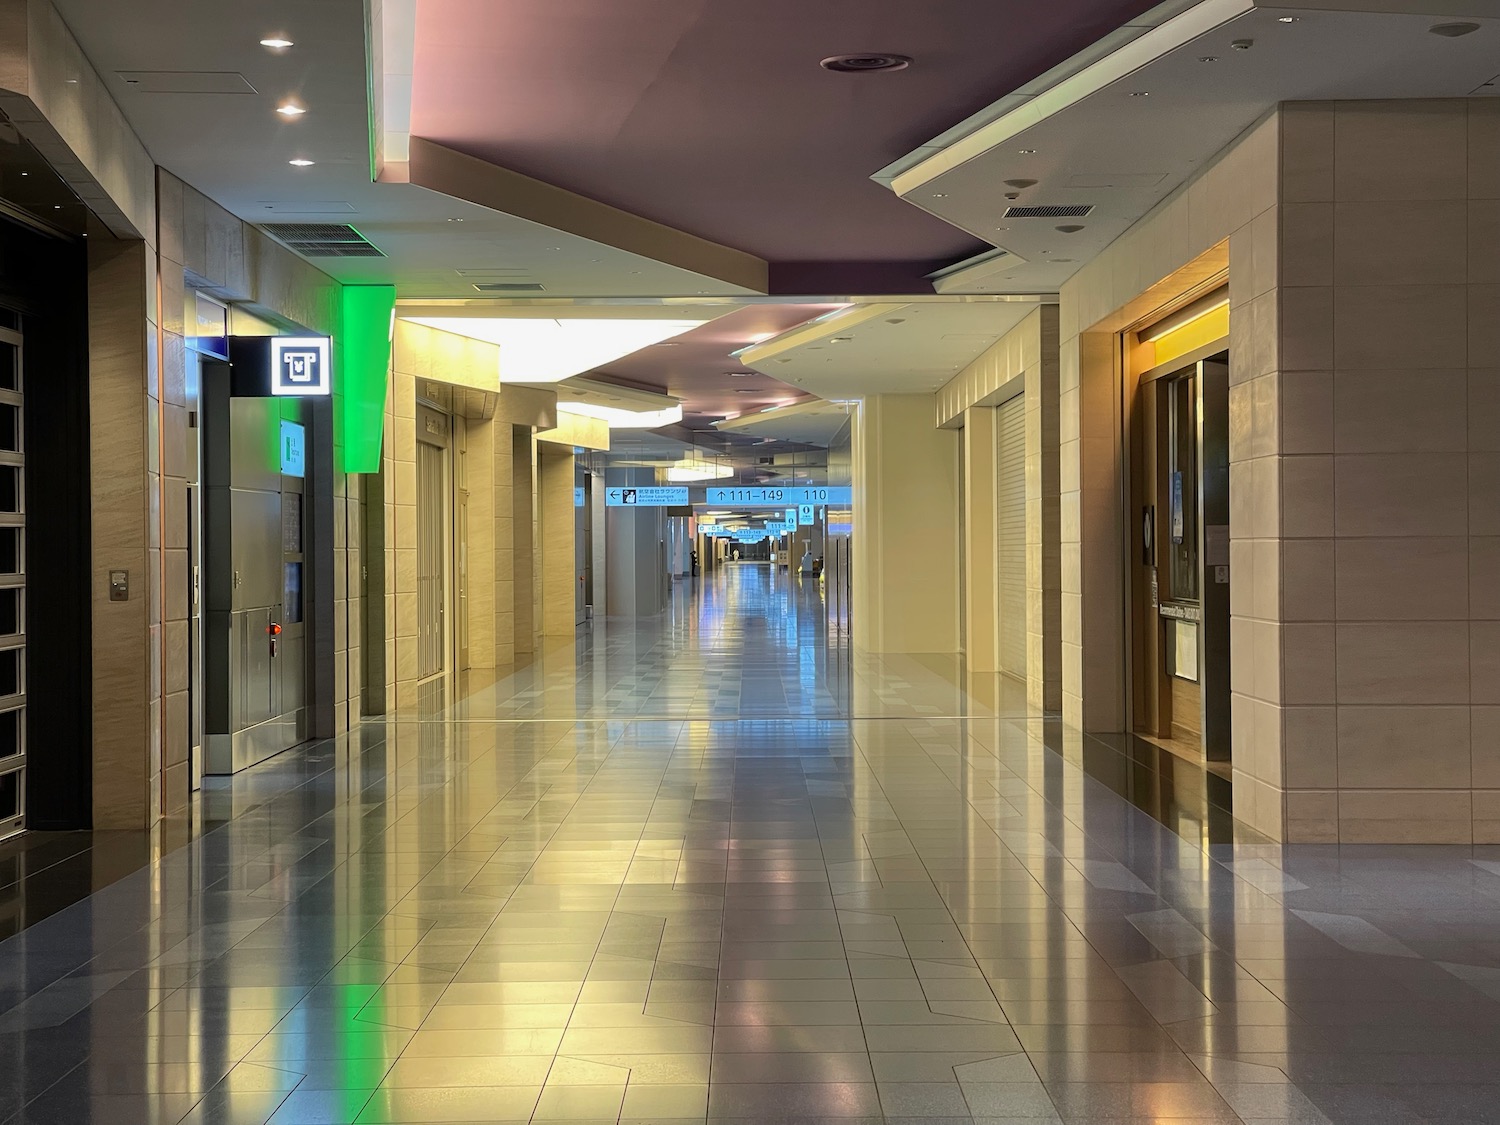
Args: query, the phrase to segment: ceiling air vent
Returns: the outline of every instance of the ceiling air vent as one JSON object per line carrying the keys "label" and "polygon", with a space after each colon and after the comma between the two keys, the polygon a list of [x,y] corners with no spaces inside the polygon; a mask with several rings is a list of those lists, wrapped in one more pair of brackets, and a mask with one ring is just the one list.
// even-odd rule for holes
{"label": "ceiling air vent", "polygon": [[1005,212],[1004,218],[1075,218],[1090,215],[1094,205],[1080,205],[1042,205],[1009,207]]}
{"label": "ceiling air vent", "polygon": [[346,224],[298,223],[264,224],[262,229],[271,236],[305,257],[385,257],[383,253],[354,228]]}
{"label": "ceiling air vent", "polygon": [[540,283],[534,282],[473,282],[473,288],[480,292],[495,293],[543,292],[545,287]]}

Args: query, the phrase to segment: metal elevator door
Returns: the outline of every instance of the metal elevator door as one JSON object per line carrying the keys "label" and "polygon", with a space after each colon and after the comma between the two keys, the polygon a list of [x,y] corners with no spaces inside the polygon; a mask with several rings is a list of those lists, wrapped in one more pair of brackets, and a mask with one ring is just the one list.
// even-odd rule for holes
{"label": "metal elevator door", "polygon": [[1002,672],[1024,680],[1027,672],[1025,425],[1026,396],[1019,395],[997,407],[996,570],[998,583],[999,641],[999,662]]}
{"label": "metal elevator door", "polygon": [[446,669],[446,488],[445,471],[446,449],[419,440],[417,444],[417,526],[418,676],[424,679],[441,674]]}

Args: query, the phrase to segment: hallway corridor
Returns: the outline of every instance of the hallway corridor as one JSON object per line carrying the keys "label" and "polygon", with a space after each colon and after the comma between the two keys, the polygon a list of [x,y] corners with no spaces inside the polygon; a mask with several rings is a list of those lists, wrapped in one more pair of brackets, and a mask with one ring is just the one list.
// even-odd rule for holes
{"label": "hallway corridor", "polygon": [[1084,742],[1026,713],[1019,688],[976,687],[939,660],[859,658],[827,639],[818,589],[748,563],[678,586],[661,621],[612,622],[439,713],[368,724],[360,735],[291,752],[199,795],[206,829],[190,843],[0,943],[0,1121],[38,1125],[317,1125],[540,1122],[896,1122],[1451,1125],[1500,1122],[1500,849],[1279,846],[1209,825],[1188,800],[1163,800],[1151,770],[1105,742]]}

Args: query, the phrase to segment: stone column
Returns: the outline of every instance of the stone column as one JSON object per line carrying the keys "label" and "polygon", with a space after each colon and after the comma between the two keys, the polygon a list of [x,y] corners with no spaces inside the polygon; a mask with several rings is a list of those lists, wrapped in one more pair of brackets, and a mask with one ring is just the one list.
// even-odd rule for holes
{"label": "stone column", "polygon": [[572,637],[576,630],[576,592],[579,576],[576,572],[574,488],[574,456],[569,447],[538,443],[540,532],[541,635]]}
{"label": "stone column", "polygon": [[958,484],[959,438],[952,430],[934,428],[934,401],[932,395],[877,395],[863,399],[854,424],[853,613],[853,637],[856,647],[872,653],[954,653],[958,650],[959,572]]}

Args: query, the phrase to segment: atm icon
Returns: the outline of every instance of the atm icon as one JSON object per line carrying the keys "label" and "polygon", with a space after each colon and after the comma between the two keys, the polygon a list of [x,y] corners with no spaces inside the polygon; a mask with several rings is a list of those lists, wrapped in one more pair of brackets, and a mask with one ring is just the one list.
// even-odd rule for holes
{"label": "atm icon", "polygon": [[329,350],[327,338],[302,338],[281,337],[272,339],[272,393],[278,395],[305,396],[327,395],[330,391],[329,368]]}
{"label": "atm icon", "polygon": [[320,373],[319,357],[316,351],[284,351],[281,357],[283,383],[302,385],[314,384],[320,381]]}

